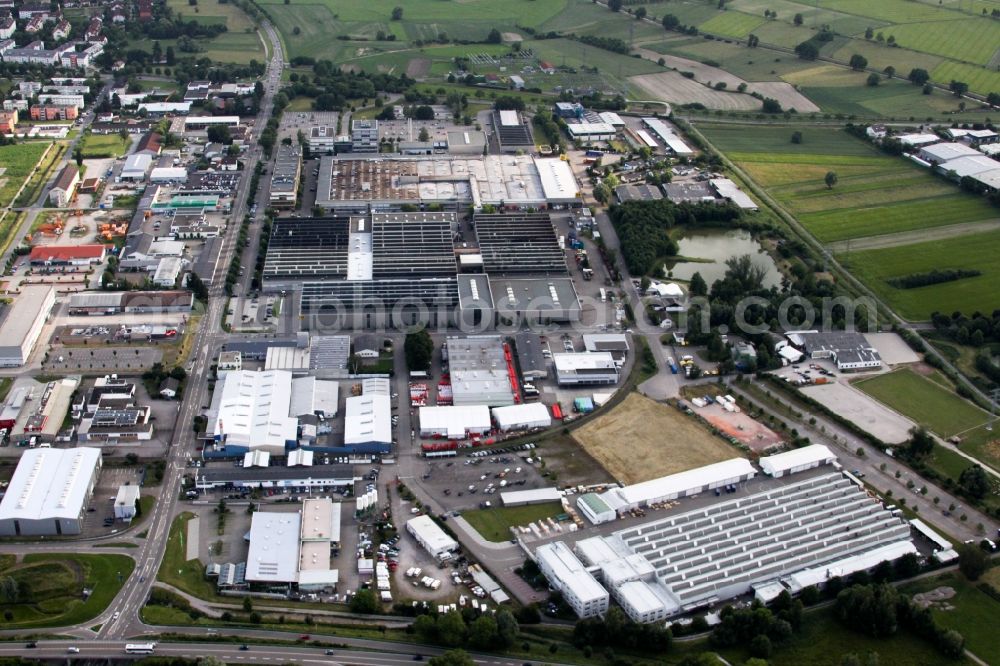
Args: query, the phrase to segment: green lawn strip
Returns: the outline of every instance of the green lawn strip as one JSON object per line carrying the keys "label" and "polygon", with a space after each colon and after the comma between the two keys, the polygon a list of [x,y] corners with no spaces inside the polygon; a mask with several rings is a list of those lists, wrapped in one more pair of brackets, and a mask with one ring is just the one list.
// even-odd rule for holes
{"label": "green lawn strip", "polygon": [[[46,554],[27,554],[22,564],[5,572],[17,579],[20,571],[25,578],[20,583],[29,590],[34,600],[31,604],[7,604],[6,608],[12,611],[14,619],[6,624],[6,628],[23,628],[73,625],[85,622],[103,612],[114,598],[136,565],[130,557],[116,554]],[[84,587],[91,590],[90,596],[84,601],[82,595]]]}
{"label": "green lawn strip", "polygon": [[28,142],[4,146],[0,146],[0,167],[4,168],[0,179],[0,206],[10,205],[15,194],[36,165],[48,146],[45,142]]}
{"label": "green lawn strip", "polygon": [[[187,511],[179,515],[172,523],[162,562],[156,579],[199,598],[209,600],[219,600],[215,587],[204,575],[204,566],[199,559],[186,561],[186,527],[189,520],[195,516]],[[209,526],[203,526],[203,530]]]}
{"label": "green lawn strip", "polygon": [[558,502],[546,502],[548,503],[511,507],[496,507],[466,511],[462,513],[462,517],[474,527],[479,534],[489,541],[498,542],[507,541],[512,538],[510,528],[517,526],[526,526],[530,523],[563,513],[562,505]]}
{"label": "green lawn strip", "polygon": [[985,423],[989,418],[988,414],[949,390],[907,368],[903,368],[856,382],[854,386],[898,412],[945,438]]}
{"label": "green lawn strip", "polygon": [[124,154],[131,144],[130,139],[124,139],[117,134],[101,135],[87,134],[83,139],[81,143],[81,150],[85,158],[98,158],[119,157]]}
{"label": "green lawn strip", "polygon": [[36,172],[29,178],[19,197],[13,202],[13,206],[22,207],[33,205],[38,198],[53,169],[59,162],[66,150],[66,144],[57,142],[47,153]]}
{"label": "green lawn strip", "polygon": [[139,548],[137,544],[130,542],[101,542],[93,545],[93,547],[98,548],[126,548],[130,549],[135,548]]}

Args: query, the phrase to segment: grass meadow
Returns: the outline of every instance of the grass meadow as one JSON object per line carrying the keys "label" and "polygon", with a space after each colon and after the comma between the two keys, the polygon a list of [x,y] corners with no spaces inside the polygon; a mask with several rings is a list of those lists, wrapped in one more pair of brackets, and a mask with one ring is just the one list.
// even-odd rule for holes
{"label": "grass meadow", "polygon": [[25,180],[29,176],[48,146],[49,144],[42,142],[29,142],[0,147],[0,167],[3,171],[0,175],[0,206],[10,206],[13,198]]}
{"label": "grass meadow", "polygon": [[[199,40],[199,44],[203,49],[197,57],[206,57],[219,62],[245,64],[254,59],[263,62],[266,58],[264,47],[256,32],[256,27],[247,15],[233,3],[214,3],[203,2],[191,7],[187,0],[167,0],[167,4],[176,12],[182,14],[186,20],[193,20],[203,24],[226,24],[227,32],[209,40]],[[169,45],[175,46],[175,40],[161,40],[161,45],[164,49]]]}
{"label": "grass meadow", "polygon": [[530,523],[548,518],[563,513],[562,505],[558,501],[548,503],[510,507],[496,507],[466,511],[462,513],[462,517],[485,539],[495,542],[502,542],[509,541],[512,537],[510,527],[526,526]]}
{"label": "grass meadow", "polygon": [[[878,294],[885,299],[904,317],[911,320],[926,320],[934,311],[949,312],[960,311],[970,313],[977,311],[989,312],[1000,307],[1000,267],[995,259],[1000,253],[1000,230],[984,233],[970,234],[944,240],[929,241],[879,249],[853,251],[847,256],[839,256],[841,262]],[[913,289],[895,289],[885,281],[890,278],[931,271],[937,269],[966,269],[982,271],[980,276]]]}
{"label": "grass meadow", "polygon": [[987,413],[959,396],[943,385],[908,368],[904,368],[855,382],[854,386],[884,404],[944,438],[950,437],[985,423],[990,418]]}

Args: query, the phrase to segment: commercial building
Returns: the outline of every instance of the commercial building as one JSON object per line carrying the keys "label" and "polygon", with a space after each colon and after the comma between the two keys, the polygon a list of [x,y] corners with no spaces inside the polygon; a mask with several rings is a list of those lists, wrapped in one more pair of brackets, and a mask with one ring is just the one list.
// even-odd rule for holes
{"label": "commercial building", "polygon": [[8,308],[0,328],[0,367],[19,367],[26,363],[40,335],[55,302],[55,289],[50,286],[24,286],[12,305]]}
{"label": "commercial building", "polygon": [[407,521],[406,529],[427,552],[439,562],[448,561],[459,548],[459,543],[449,536],[427,515],[422,515]]}
{"label": "commercial building", "polygon": [[478,211],[485,205],[510,209],[543,208],[554,206],[581,205],[580,188],[568,163],[554,158],[535,158],[525,155],[483,155],[475,157],[393,157],[368,159],[327,157],[321,158],[317,190],[316,205],[328,210],[358,213],[397,209],[404,205],[472,206]]}
{"label": "commercial building", "polygon": [[462,440],[474,435],[481,435],[489,432],[492,428],[489,408],[485,405],[472,405],[468,406],[425,406],[419,408],[420,437],[430,437]]}
{"label": "commercial building", "polygon": [[322,154],[334,154],[338,137],[335,127],[329,126],[315,126],[310,129],[307,139],[307,143],[311,154],[319,155]]}
{"label": "commercial building", "polygon": [[492,335],[464,336],[448,336],[441,352],[447,361],[452,384],[453,404],[457,406],[473,405],[502,406],[514,404],[514,395],[511,380],[513,373],[512,359],[508,358],[509,350],[499,336]]}
{"label": "commercial building", "polygon": [[327,498],[310,498],[303,501],[300,513],[285,513],[260,511],[253,514],[249,536],[250,545],[245,576],[247,582],[259,585],[295,585],[301,590],[333,589],[339,578],[337,570],[331,568],[331,549],[340,543],[340,517],[341,505]]}
{"label": "commercial building", "polygon": [[730,179],[726,178],[709,179],[709,183],[716,192],[720,199],[733,204],[742,209],[754,211],[758,210],[757,204]]}
{"label": "commercial building", "polygon": [[81,532],[87,504],[91,497],[102,466],[101,451],[95,448],[80,447],[71,449],[32,449],[24,452],[0,502],[0,536],[32,536],[75,535]]}
{"label": "commercial building", "polygon": [[610,597],[608,593],[566,545],[560,541],[541,545],[534,553],[536,562],[552,587],[561,593],[563,598],[580,618],[603,616],[608,609]]}
{"label": "commercial building", "polygon": [[379,153],[379,132],[377,120],[370,120],[352,119],[351,128],[352,153]]}
{"label": "commercial building", "polygon": [[164,257],[158,263],[152,277],[153,284],[159,287],[168,288],[178,287],[177,282],[180,276],[184,266],[184,260],[179,257]]}
{"label": "commercial building", "polygon": [[127,313],[179,313],[190,312],[194,303],[194,294],[188,291],[175,290],[173,291],[123,292],[78,292],[70,295],[68,303],[68,312],[71,316],[90,315],[109,315]]}
{"label": "commercial building", "polygon": [[858,370],[879,368],[882,364],[880,355],[861,333],[852,331],[790,331],[785,335],[793,345],[813,359],[831,359],[840,371]]}
{"label": "commercial building", "polygon": [[152,165],[152,159],[150,155],[146,154],[132,154],[127,157],[120,173],[120,179],[135,182],[144,181]]}
{"label": "commercial building", "polygon": [[638,184],[622,184],[615,188],[614,192],[619,203],[625,203],[631,201],[654,201],[663,199],[663,194],[659,187],[655,185],[642,183]]}
{"label": "commercial building", "polygon": [[956,181],[960,181],[963,177],[974,177],[980,174],[993,171],[1000,169],[1000,162],[981,154],[961,157],[949,161],[939,166],[938,170],[946,176]]}
{"label": "commercial building", "polygon": [[386,453],[391,450],[392,440],[391,409],[391,399],[389,395],[379,392],[363,391],[362,395],[347,397],[345,407],[345,426],[343,447],[340,451],[352,453]]}
{"label": "commercial building", "polygon": [[536,333],[522,331],[515,334],[514,343],[521,375],[525,381],[530,381],[548,378],[548,363],[544,351],[540,335]]}
{"label": "commercial building", "polygon": [[500,148],[502,152],[515,152],[533,148],[534,144],[530,127],[528,121],[522,117],[520,113],[514,110],[501,110],[492,112],[491,123]]}
{"label": "commercial building", "polygon": [[296,145],[279,145],[272,170],[269,197],[270,206],[274,208],[294,208],[296,201],[301,173],[301,148]]}
{"label": "commercial building", "polygon": [[596,334],[584,334],[583,339],[584,347],[587,352],[595,353],[606,352],[611,354],[617,364],[621,367],[624,363],[630,349],[628,339],[626,334],[614,333],[598,333]]}
{"label": "commercial building", "polygon": [[567,275],[566,254],[560,247],[550,215],[544,212],[534,213],[526,212],[510,214],[488,214],[478,213],[474,215],[474,225],[484,270],[487,274],[499,276],[524,275]]}
{"label": "commercial building", "polygon": [[154,167],[150,173],[150,183],[158,184],[181,183],[185,182],[188,177],[188,172],[186,168],[180,167]]}
{"label": "commercial building", "polygon": [[499,430],[505,432],[516,430],[547,428],[553,423],[547,406],[539,402],[529,403],[492,408],[492,415]]}
{"label": "commercial building", "polygon": [[140,497],[140,486],[130,484],[120,486],[117,492],[114,504],[114,516],[116,520],[131,521],[137,516]]}
{"label": "commercial building", "polygon": [[608,141],[614,138],[618,131],[610,124],[603,122],[578,122],[576,123],[567,123],[566,128],[567,132],[572,140],[581,142],[600,141]]}
{"label": "commercial building", "polygon": [[835,462],[837,458],[825,445],[815,444],[785,452],[760,458],[759,463],[763,473],[773,477],[780,477],[788,474],[792,474]]}
{"label": "commercial building", "polygon": [[619,382],[619,369],[613,355],[609,352],[585,352],[583,353],[553,353],[553,359],[558,385],[563,386],[596,385],[612,385]]}
{"label": "commercial building", "polygon": [[114,444],[124,442],[149,441],[153,434],[153,424],[150,419],[151,411],[150,406],[137,406],[131,398],[120,398],[104,395],[98,400],[95,410],[85,414],[80,423],[77,433],[79,441],[96,442],[104,442]]}
{"label": "commercial building", "polygon": [[238,128],[240,120],[238,116],[189,116],[184,119],[184,132],[204,130],[211,126],[223,126],[231,128]]}
{"label": "commercial building", "polygon": [[284,455],[287,449],[293,448],[297,440],[297,419],[289,415],[292,374],[285,371],[271,371],[259,372],[239,371],[227,373],[220,391],[217,385],[216,418],[210,429],[216,442],[237,453],[256,449],[265,450],[274,455]]}
{"label": "commercial building", "polygon": [[617,519],[617,511],[610,505],[597,493],[586,493],[577,498],[577,507],[584,516],[592,523],[596,525],[611,521]]}
{"label": "commercial building", "polygon": [[29,255],[29,261],[32,266],[69,266],[84,267],[102,262],[106,255],[107,246],[100,244],[83,244],[85,245],[62,246],[34,246]]}
{"label": "commercial building", "polygon": [[204,490],[224,488],[245,489],[249,490],[256,489],[279,488],[305,492],[348,487],[353,485],[356,479],[350,466],[344,465],[298,466],[271,466],[264,468],[255,468],[235,467],[228,462],[218,466],[198,467],[195,473],[195,487]]}
{"label": "commercial building", "polygon": [[557,502],[561,501],[563,495],[557,488],[551,487],[549,488],[543,488],[527,490],[501,492],[500,496],[502,504],[510,507],[544,503]]}
{"label": "commercial building", "polygon": [[487,142],[486,135],[480,131],[470,130],[448,131],[447,135],[448,153],[455,155],[483,155],[486,151]]}
{"label": "commercial building", "polygon": [[753,478],[757,474],[755,469],[745,458],[734,458],[728,460],[620,488],[614,488],[601,494],[601,499],[608,505],[620,513],[666,501],[694,495],[710,490],[744,482]]}
{"label": "commercial building", "polygon": [[920,159],[933,165],[941,167],[946,171],[948,162],[957,158],[981,155],[978,151],[962,143],[952,142],[946,143],[938,143],[921,148],[917,154]]}
{"label": "commercial building", "polygon": [[665,145],[668,151],[679,157],[692,155],[695,151],[684,142],[673,127],[662,120],[654,117],[644,117],[642,120],[643,124]]}
{"label": "commercial building", "polygon": [[64,166],[57,177],[55,182],[49,192],[49,201],[58,208],[66,208],[75,196],[80,181],[79,168],[74,164],[69,164]]}

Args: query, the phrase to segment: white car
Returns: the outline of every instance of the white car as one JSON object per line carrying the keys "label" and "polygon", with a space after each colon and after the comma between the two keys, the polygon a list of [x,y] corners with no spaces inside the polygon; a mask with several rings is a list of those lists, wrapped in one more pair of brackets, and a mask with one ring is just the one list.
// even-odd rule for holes
{"label": "white car", "polygon": [[113,620],[117,620],[120,616],[120,611],[116,611],[113,615]]}
{"label": "white car", "polygon": [[67,653],[73,654],[77,654],[80,653],[80,649],[78,647],[72,646],[67,648]]}

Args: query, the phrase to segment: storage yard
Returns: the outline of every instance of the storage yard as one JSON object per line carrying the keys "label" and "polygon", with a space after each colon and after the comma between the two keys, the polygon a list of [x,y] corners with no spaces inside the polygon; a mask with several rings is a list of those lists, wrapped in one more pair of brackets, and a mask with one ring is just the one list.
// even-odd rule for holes
{"label": "storage yard", "polygon": [[732,458],[737,454],[736,450],[720,438],[711,434],[694,418],[686,415],[672,407],[660,404],[639,394],[631,394],[611,411],[574,431],[573,435],[588,453],[600,462],[613,477],[624,483],[636,483]]}

